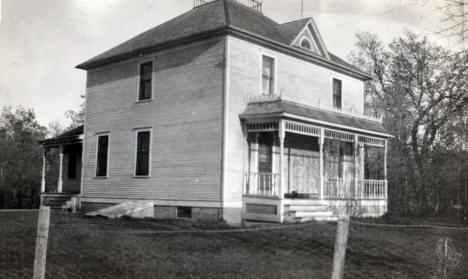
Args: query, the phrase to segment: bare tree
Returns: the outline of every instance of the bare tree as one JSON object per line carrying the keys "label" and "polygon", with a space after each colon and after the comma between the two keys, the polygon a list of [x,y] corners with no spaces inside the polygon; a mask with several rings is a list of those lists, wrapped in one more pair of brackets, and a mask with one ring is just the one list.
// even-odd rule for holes
{"label": "bare tree", "polygon": [[[394,179],[392,185],[407,195],[416,202],[419,208],[426,209],[429,203],[429,192],[428,181],[432,176],[429,171],[432,153],[435,149],[441,146],[448,150],[456,139],[449,127],[458,120],[463,96],[467,93],[466,76],[467,70],[466,63],[461,62],[463,58],[460,54],[454,55],[440,47],[429,42],[426,38],[422,38],[407,31],[405,35],[395,40],[385,47],[375,35],[367,33],[358,34],[357,50],[351,56],[352,62],[373,77],[373,81],[368,83],[366,88],[368,111],[384,113],[384,125],[395,135],[395,139],[390,142],[389,151],[389,161],[393,163],[389,169],[390,180]],[[409,185],[411,189],[407,189],[405,185]]]}
{"label": "bare tree", "polygon": [[436,33],[449,37],[456,37],[461,42],[463,47],[462,51],[467,51],[463,44],[468,34],[468,0],[444,0],[442,6],[438,8],[441,9],[443,14],[442,22],[444,26]]}

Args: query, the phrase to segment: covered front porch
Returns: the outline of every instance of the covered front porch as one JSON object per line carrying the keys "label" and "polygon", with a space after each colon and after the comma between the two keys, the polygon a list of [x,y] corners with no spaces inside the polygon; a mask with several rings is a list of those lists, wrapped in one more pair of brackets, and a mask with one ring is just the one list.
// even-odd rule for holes
{"label": "covered front porch", "polygon": [[334,216],[346,206],[348,211],[352,210],[351,214],[376,216],[385,213],[387,204],[387,187],[386,158],[387,142],[385,136],[372,135],[363,131],[353,131],[352,127],[335,128],[328,125],[318,125],[302,119],[293,119],[296,117],[254,115],[255,117],[243,117],[243,126],[246,142],[244,151],[245,161],[243,199],[243,218],[249,220],[258,220],[284,222],[291,214],[313,217],[314,214],[300,213],[301,209],[316,207],[318,215],[331,216],[327,211],[332,211]]}
{"label": "covered front porch", "polygon": [[41,141],[43,149],[43,162],[41,184],[41,204],[58,208],[80,194],[81,184],[82,156],[83,126],[81,126],[61,134],[59,136]]}

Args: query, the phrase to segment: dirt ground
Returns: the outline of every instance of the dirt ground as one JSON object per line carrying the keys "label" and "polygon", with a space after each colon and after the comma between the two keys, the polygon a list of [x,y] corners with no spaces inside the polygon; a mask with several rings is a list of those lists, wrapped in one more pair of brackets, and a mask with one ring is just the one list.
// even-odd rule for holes
{"label": "dirt ground", "polygon": [[[81,217],[60,212],[52,213],[47,259],[47,278],[330,278],[336,228],[336,223],[311,223],[303,225],[265,226],[264,229],[241,231],[220,223],[194,223],[184,220],[133,220],[129,219],[111,220]],[[345,278],[440,278],[436,248],[437,241],[444,236],[452,238],[456,247],[465,257],[455,270],[449,270],[449,278],[468,278],[468,230],[448,230],[421,228],[397,228],[366,226],[351,223],[345,269]],[[35,229],[34,222],[35,215],[30,213],[22,217],[8,218],[0,213],[0,225],[2,232],[0,239],[0,278],[31,278],[33,262]],[[425,223],[445,225],[444,221],[430,220]],[[359,221],[381,223],[389,220],[359,220]]]}

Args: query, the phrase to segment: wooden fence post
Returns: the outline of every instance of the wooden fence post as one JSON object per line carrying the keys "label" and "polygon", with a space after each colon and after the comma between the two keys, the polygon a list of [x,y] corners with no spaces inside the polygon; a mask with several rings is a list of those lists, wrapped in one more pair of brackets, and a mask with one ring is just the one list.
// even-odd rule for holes
{"label": "wooden fence post", "polygon": [[36,245],[34,265],[34,272],[33,279],[44,279],[45,277],[46,265],[46,261],[47,247],[49,227],[50,215],[50,207],[41,206],[39,210],[38,223],[36,241]]}
{"label": "wooden fence post", "polygon": [[345,257],[347,245],[349,228],[349,214],[344,216],[340,216],[338,221],[336,238],[334,251],[333,266],[332,279],[343,279],[343,274],[345,261]]}

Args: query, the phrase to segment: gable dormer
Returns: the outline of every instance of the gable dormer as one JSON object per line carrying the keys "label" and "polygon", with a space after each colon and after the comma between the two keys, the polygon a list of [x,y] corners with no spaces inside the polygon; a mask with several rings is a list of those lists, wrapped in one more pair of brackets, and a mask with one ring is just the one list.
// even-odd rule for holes
{"label": "gable dormer", "polygon": [[286,38],[291,46],[297,47],[310,52],[314,53],[323,57],[327,59],[330,59],[324,43],[322,39],[315,23],[312,18],[307,18],[300,20],[286,23],[282,24],[277,27],[278,31]]}

